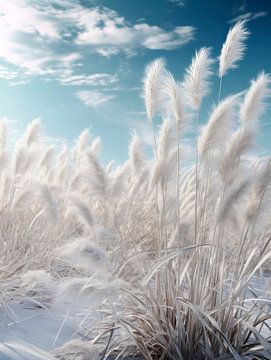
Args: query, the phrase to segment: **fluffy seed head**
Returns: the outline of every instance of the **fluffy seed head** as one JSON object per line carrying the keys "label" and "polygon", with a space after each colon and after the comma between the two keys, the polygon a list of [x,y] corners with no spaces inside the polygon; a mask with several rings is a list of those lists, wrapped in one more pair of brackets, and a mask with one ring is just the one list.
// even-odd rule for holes
{"label": "fluffy seed head", "polygon": [[249,89],[246,94],[244,101],[240,109],[240,119],[243,126],[249,127],[253,129],[256,125],[257,120],[263,113],[265,109],[265,101],[268,96],[270,96],[270,86],[271,80],[269,75],[262,72],[257,78],[257,79],[252,81]]}
{"label": "fluffy seed head", "polygon": [[158,109],[161,101],[160,87],[163,75],[164,69],[165,64],[163,59],[159,58],[150,63],[146,68],[145,72],[144,85],[145,105],[148,119],[151,120]]}
{"label": "fluffy seed head", "polygon": [[185,92],[188,105],[194,110],[198,110],[201,105],[203,97],[207,95],[209,91],[209,77],[211,74],[211,66],[214,61],[210,57],[210,48],[201,48],[195,55],[190,66],[186,71],[185,79],[183,85]]}
{"label": "fluffy seed head", "polygon": [[220,77],[224,76],[229,69],[237,67],[237,62],[243,58],[246,47],[244,42],[247,38],[249,34],[245,26],[247,22],[241,21],[235,24],[229,31],[225,42],[223,45],[219,59],[219,75]]}

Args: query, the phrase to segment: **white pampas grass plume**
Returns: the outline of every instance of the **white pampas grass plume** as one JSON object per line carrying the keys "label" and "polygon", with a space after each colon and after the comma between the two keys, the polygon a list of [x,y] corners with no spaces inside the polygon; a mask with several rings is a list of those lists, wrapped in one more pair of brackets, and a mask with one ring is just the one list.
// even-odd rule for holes
{"label": "white pampas grass plume", "polygon": [[179,128],[183,128],[184,125],[187,119],[187,117],[184,111],[184,105],[183,101],[184,99],[184,95],[180,84],[176,83],[171,73],[167,72],[166,71],[163,81],[163,90],[168,100],[170,106],[170,110],[174,117],[174,119],[176,123]]}
{"label": "white pampas grass plume", "polygon": [[89,129],[85,129],[79,136],[76,142],[75,149],[77,154],[82,152],[88,150],[88,148],[90,144],[90,133]]}
{"label": "white pampas grass plume", "polygon": [[230,134],[232,127],[233,123],[233,119],[236,112],[236,106],[239,94],[228,97],[228,98],[219,103],[212,113],[209,120],[207,125],[205,126],[199,139],[199,153],[202,158],[210,150],[214,151],[218,147],[224,145],[226,139]]}
{"label": "white pampas grass plume", "polygon": [[89,273],[93,273],[97,272],[100,274],[110,272],[112,271],[112,267],[111,262],[105,251],[100,247],[85,238],[78,238],[66,244],[58,249],[58,256],[70,262],[75,266],[83,269]]}
{"label": "white pampas grass plume", "polygon": [[42,304],[50,303],[53,299],[56,291],[56,285],[54,281],[51,277],[50,274],[43,270],[29,270],[21,276],[20,288],[26,296],[28,296],[30,302],[33,298],[33,304],[39,302]]}
{"label": "white pampas grass plume", "polygon": [[19,139],[16,143],[14,149],[12,163],[12,170],[14,174],[15,175],[24,174],[34,165],[36,160],[38,157],[38,149],[34,149],[31,147],[27,147],[21,139]]}
{"label": "white pampas grass plume", "polygon": [[100,277],[92,275],[94,276],[86,277],[67,278],[58,285],[57,299],[56,303],[59,303],[60,307],[63,303],[69,303],[73,305],[73,309],[75,309],[76,303],[82,308],[82,305],[90,308],[94,308],[100,305],[104,300],[108,300],[112,298],[115,300],[122,289],[128,288],[126,282],[120,279],[113,279],[109,277]]}
{"label": "white pampas grass plume", "polygon": [[150,63],[146,68],[145,72],[144,85],[145,104],[146,108],[147,116],[149,120],[153,120],[152,119],[155,113],[159,108],[161,99],[161,95],[160,88],[163,75],[164,69],[165,64],[163,59],[159,58]]}
{"label": "white pampas grass plume", "polygon": [[59,167],[65,164],[68,160],[69,150],[66,144],[64,144],[57,158],[57,166]]}
{"label": "white pampas grass plume", "polygon": [[173,170],[177,160],[177,149],[173,149],[167,156],[167,158],[162,158],[155,162],[155,164],[150,175],[149,186],[152,188],[158,184],[158,182],[162,180],[164,182],[170,180],[170,179],[174,173]]}
{"label": "white pampas grass plume", "polygon": [[28,126],[23,137],[23,139],[24,143],[28,146],[32,145],[34,143],[38,142],[39,139],[41,134],[41,122],[40,118],[36,118],[38,119],[34,119]]}
{"label": "white pampas grass plume", "polygon": [[89,228],[93,228],[95,222],[92,214],[90,210],[87,205],[83,202],[81,198],[76,195],[72,195],[70,198],[71,202],[71,208],[72,212],[76,215],[81,222]]}
{"label": "white pampas grass plume", "polygon": [[254,133],[251,131],[243,127],[242,127],[235,131],[226,145],[225,153],[221,160],[219,168],[222,178],[225,183],[232,180],[235,176],[235,170],[239,167],[240,157],[243,155],[252,147],[253,143],[253,139]]}
{"label": "white pampas grass plume", "polygon": [[44,183],[39,183],[37,187],[38,189],[38,197],[39,203],[42,207],[42,211],[51,221],[53,224],[56,220],[57,222],[58,214],[58,204],[54,194],[53,194],[52,190],[48,184]]}
{"label": "white pampas grass plume", "polygon": [[106,174],[110,175],[113,171],[115,162],[115,160],[111,160],[106,166],[106,170],[105,168]]}
{"label": "white pampas grass plume", "polygon": [[8,155],[6,151],[2,151],[0,155],[0,166],[2,173],[7,166],[8,162]]}
{"label": "white pampas grass plume", "polygon": [[251,183],[250,179],[245,178],[241,180],[236,184],[235,183],[229,191],[226,197],[222,203],[220,209],[218,213],[218,222],[222,222],[226,220],[231,214],[231,211],[233,207],[237,204],[247,191],[248,188]]}
{"label": "white pampas grass plume", "polygon": [[236,63],[243,58],[246,47],[244,43],[250,33],[247,30],[245,26],[247,21],[240,21],[235,24],[229,31],[225,42],[222,47],[221,53],[219,59],[219,77],[223,77],[229,69],[237,67]]}
{"label": "white pampas grass plume", "polygon": [[129,157],[131,165],[131,169],[133,174],[133,176],[139,176],[141,172],[144,168],[146,164],[146,160],[142,149],[142,144],[140,139],[137,134],[134,134],[131,141],[129,145]]}
{"label": "white pampas grass plume", "polygon": [[208,79],[211,74],[210,68],[214,61],[210,57],[210,48],[201,48],[195,55],[190,66],[186,71],[186,73],[183,85],[185,92],[188,105],[194,110],[198,110],[200,108],[203,97],[207,95],[209,91],[209,83]]}
{"label": "white pampas grass plume", "polygon": [[3,152],[5,150],[7,137],[7,122],[6,120],[2,120],[1,122],[0,120],[0,152]]}
{"label": "white pampas grass plume", "polygon": [[117,167],[114,171],[112,175],[112,182],[110,192],[116,197],[121,196],[125,190],[126,188],[127,180],[129,176],[131,171],[131,167],[130,162],[126,161],[122,166]]}
{"label": "white pampas grass plume", "polygon": [[86,155],[86,169],[90,167],[91,173],[91,191],[97,195],[100,196],[104,197],[106,196],[106,192],[108,185],[108,178],[106,173],[103,167],[100,163],[96,156],[93,153],[89,151]]}
{"label": "white pampas grass plume", "polygon": [[54,146],[50,146],[46,151],[41,159],[40,164],[40,166],[41,168],[50,169],[53,163],[55,147]]}
{"label": "white pampas grass plume", "polygon": [[96,137],[92,142],[90,147],[90,151],[96,156],[98,156],[102,148],[101,138],[100,137]]}
{"label": "white pampas grass plume", "polygon": [[73,146],[72,153],[72,157],[75,161],[77,165],[78,166],[79,166],[83,153],[89,150],[90,143],[90,139],[91,137],[89,129],[85,129],[85,130],[81,132],[81,133],[78,137],[74,147]]}
{"label": "white pampas grass plume", "polygon": [[22,191],[18,194],[16,192],[16,195],[14,197],[11,205],[12,209],[19,209],[21,206],[22,210],[25,206],[31,206],[35,200],[36,194],[33,193],[33,190],[31,186],[31,189],[27,188]]}
{"label": "white pampas grass plume", "polygon": [[270,90],[269,86],[271,82],[270,75],[263,72],[255,79],[257,80],[252,80],[251,85],[249,89],[246,94],[244,101],[240,109],[240,119],[242,124],[247,127],[252,127],[252,129],[255,127],[257,119],[261,116],[265,109],[265,104],[264,102],[267,97],[270,96]]}
{"label": "white pampas grass plume", "polygon": [[164,119],[164,120],[159,132],[158,143],[158,159],[162,161],[166,159],[171,149],[173,144],[173,140],[172,125],[169,119]]}
{"label": "white pampas grass plume", "polygon": [[270,190],[271,176],[271,160],[270,158],[262,163],[257,161],[255,168],[256,174],[251,193],[249,195],[248,200],[247,207],[245,211],[245,218],[246,222],[252,224],[254,221],[257,226],[256,220],[258,219],[258,223],[262,226],[262,221],[259,221],[259,215],[263,214],[267,214],[267,217],[269,217],[268,202],[270,195],[266,196]]}

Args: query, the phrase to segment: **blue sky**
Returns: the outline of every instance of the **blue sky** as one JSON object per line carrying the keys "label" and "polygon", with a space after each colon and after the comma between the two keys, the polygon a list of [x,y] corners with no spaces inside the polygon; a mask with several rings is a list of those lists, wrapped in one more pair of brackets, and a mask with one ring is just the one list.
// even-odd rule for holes
{"label": "blue sky", "polygon": [[[18,129],[23,129],[33,118],[41,117],[46,134],[57,142],[66,142],[70,145],[84,128],[90,128],[93,134],[102,138],[103,147],[102,160],[107,161],[114,159],[121,161],[127,157],[127,148],[131,132],[135,129],[147,145],[151,143],[150,129],[145,116],[142,96],[142,78],[146,64],[157,57],[164,57],[170,70],[178,80],[182,79],[184,69],[188,66],[195,50],[203,46],[212,47],[213,58],[217,58],[229,27],[239,19],[248,19],[248,27],[251,32],[245,57],[238,69],[230,72],[225,79],[223,87],[223,95],[246,88],[249,84],[249,80],[254,77],[262,70],[271,72],[271,49],[270,45],[271,25],[271,0],[265,0],[136,0],[0,0],[0,118],[5,117],[14,121]],[[269,145],[271,132],[270,110],[261,122],[262,134],[259,138],[259,151],[270,151]],[[202,122],[216,96],[218,88],[218,79],[214,76],[211,96],[205,102],[201,118]]]}

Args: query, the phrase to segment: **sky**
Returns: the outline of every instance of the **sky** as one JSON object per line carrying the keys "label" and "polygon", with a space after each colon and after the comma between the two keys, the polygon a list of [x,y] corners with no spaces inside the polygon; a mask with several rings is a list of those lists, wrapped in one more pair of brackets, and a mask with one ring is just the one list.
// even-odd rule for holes
{"label": "sky", "polygon": [[[64,143],[71,145],[76,138],[84,129],[89,128],[93,136],[100,136],[103,144],[102,161],[107,162],[114,158],[119,163],[127,158],[128,144],[132,134],[135,130],[142,139],[147,149],[152,144],[151,127],[146,118],[142,89],[142,79],[145,67],[149,62],[159,57],[164,57],[168,68],[178,80],[182,80],[184,72],[196,50],[204,46],[212,48],[212,57],[217,59],[229,28],[238,20],[246,19],[248,28],[251,34],[247,42],[248,48],[238,68],[231,71],[224,79],[222,96],[248,88],[250,80],[263,70],[271,73],[271,0],[104,0],[0,0],[0,118],[6,118],[17,128],[17,132],[21,132],[30,121],[40,116],[46,136],[58,145]],[[257,151],[270,154],[271,115],[270,109],[261,120]],[[217,96],[218,88],[218,77],[213,75],[212,93],[205,101],[200,116],[200,121],[203,125]],[[218,68],[217,62],[214,67],[214,74]]]}

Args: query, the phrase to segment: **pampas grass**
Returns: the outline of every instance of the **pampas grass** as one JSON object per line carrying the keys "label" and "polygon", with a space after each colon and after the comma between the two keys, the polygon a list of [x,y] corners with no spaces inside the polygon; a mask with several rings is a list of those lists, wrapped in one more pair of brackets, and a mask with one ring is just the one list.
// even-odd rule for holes
{"label": "pampas grass", "polygon": [[164,63],[163,59],[158,59],[149,64],[145,73],[144,85],[144,89],[145,105],[148,119],[151,121],[157,110],[159,110],[161,102],[161,95],[160,88],[163,76],[165,63]]}
{"label": "pampas grass", "polygon": [[[245,93],[230,94],[216,104],[201,128],[199,121],[202,101],[209,93],[212,62],[209,49],[203,48],[197,52],[181,83],[175,80],[161,59],[153,61],[146,69],[144,79],[145,106],[148,120],[152,121],[155,148],[153,158],[145,156],[143,142],[137,134],[133,134],[129,147],[129,159],[118,167],[112,162],[104,166],[99,158],[101,143],[99,137],[92,140],[89,130],[82,131],[71,150],[66,146],[61,150],[44,144],[40,120],[32,122],[11,150],[7,144],[7,122],[0,123],[0,242],[1,246],[0,263],[1,274],[0,293],[4,311],[17,302],[23,304],[31,302],[42,309],[68,303],[69,309],[55,338],[55,344],[68,316],[78,310],[83,317],[80,323],[81,340],[66,343],[53,352],[60,359],[96,357],[98,348],[102,359],[112,356],[137,355],[145,359],[184,360],[271,359],[270,294],[260,293],[253,288],[253,281],[263,277],[265,269],[270,269],[271,243],[270,233],[271,183],[270,159],[260,159],[252,164],[248,156],[254,144],[258,121],[263,115],[270,92],[270,75],[261,73]],[[244,42],[248,34],[244,23],[238,23],[230,31],[220,56],[220,79],[243,57]],[[182,141],[192,142],[185,130],[189,120],[196,128],[194,156],[186,152]],[[99,310],[99,320],[93,325],[90,320],[94,310]],[[158,137],[154,119],[158,114],[161,121]]]}
{"label": "pampas grass", "polygon": [[219,59],[219,76],[222,77],[226,74],[228,70],[237,67],[237,62],[241,60],[244,56],[245,48],[246,50],[245,42],[248,37],[249,32],[246,28],[246,21],[240,21],[235,24],[230,30],[228,34],[225,42],[222,47],[221,52]]}
{"label": "pampas grass", "polygon": [[185,90],[185,94],[187,99],[187,104],[194,110],[199,110],[203,98],[208,94],[209,90],[209,78],[211,74],[211,65],[213,64],[213,60],[210,56],[210,48],[202,48],[196,53],[189,68],[187,69],[184,81],[183,86]]}
{"label": "pampas grass", "polygon": [[240,109],[240,120],[243,125],[249,127],[255,127],[257,121],[264,112],[265,110],[265,102],[269,95],[270,97],[270,89],[269,87],[271,80],[269,75],[262,72],[257,78],[257,79],[252,81],[249,89],[246,94],[244,101]]}

